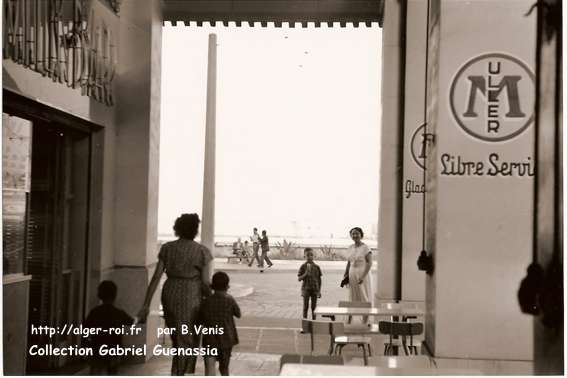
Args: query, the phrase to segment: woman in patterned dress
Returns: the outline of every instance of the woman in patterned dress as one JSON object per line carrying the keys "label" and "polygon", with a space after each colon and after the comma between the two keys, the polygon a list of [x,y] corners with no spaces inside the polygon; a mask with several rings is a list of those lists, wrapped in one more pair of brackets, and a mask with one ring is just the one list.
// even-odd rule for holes
{"label": "woman in patterned dress", "polygon": [[[370,271],[372,264],[372,255],[370,250],[367,245],[362,242],[363,232],[360,227],[355,227],[350,230],[350,236],[354,243],[348,249],[348,262],[346,268],[345,275],[349,281],[349,300],[357,302],[368,302],[373,303],[374,296],[372,290],[372,283]],[[369,317],[363,317],[363,322],[366,323]]]}
{"label": "woman in patterned dress", "polygon": [[[174,348],[194,348],[199,346],[199,336],[190,333],[182,335],[180,331],[183,324],[191,329],[198,318],[200,304],[202,297],[210,295],[210,276],[212,255],[208,248],[198,243],[193,240],[197,234],[200,221],[197,214],[183,214],[176,220],[173,228],[178,239],[174,241],[163,244],[159,253],[157,266],[146,293],[144,304],[139,313],[140,322],[145,322],[148,314],[151,301],[163,273],[168,275],[163,287],[161,298],[166,326],[174,331],[171,336]],[[173,356],[171,375],[182,375],[195,372],[196,356],[182,356]]]}

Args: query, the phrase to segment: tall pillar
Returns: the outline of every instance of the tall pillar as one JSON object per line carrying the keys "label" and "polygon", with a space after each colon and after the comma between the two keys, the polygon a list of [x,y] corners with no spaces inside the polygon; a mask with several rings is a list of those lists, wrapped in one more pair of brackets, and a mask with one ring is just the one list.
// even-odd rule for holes
{"label": "tall pillar", "polygon": [[377,299],[399,299],[409,301],[423,301],[425,296],[425,275],[417,269],[416,261],[422,248],[422,241],[424,192],[424,152],[423,148],[425,115],[425,79],[427,2],[420,0],[387,0],[385,4],[385,13],[383,30],[382,121],[380,174],[379,247],[378,281]]}
{"label": "tall pillar", "polygon": [[215,154],[216,132],[216,51],[217,40],[216,34],[209,34],[208,57],[207,84],[206,130],[205,139],[204,175],[203,194],[203,203],[201,233],[201,242],[210,249],[214,255],[214,233],[215,211]]}
{"label": "tall pillar", "polygon": [[[141,7],[138,0],[123,0],[121,3],[118,58],[115,145],[109,146],[105,158],[115,162],[114,170],[107,170],[115,179],[105,177],[104,186],[114,186],[114,223],[105,225],[114,236],[114,249],[113,268],[103,272],[101,279],[113,279],[118,287],[117,305],[130,314],[137,314],[143,302],[145,289],[148,285],[157,261],[157,215],[159,180],[159,142],[160,128],[162,17],[160,0],[147,0]],[[160,323],[158,312],[160,292],[153,297],[145,334],[125,339],[125,344],[147,345],[150,350],[157,342],[156,329]]]}
{"label": "tall pillar", "polygon": [[520,312],[517,297],[518,286],[532,257],[534,164],[534,75],[536,23],[535,13],[526,17],[526,11],[534,3],[529,0],[501,1],[480,0],[465,2],[458,0],[431,0],[429,9],[427,129],[434,137],[426,156],[426,216],[425,220],[426,250],[434,259],[433,273],[426,278],[426,343],[435,356],[439,368],[455,359],[532,361],[533,352],[532,322],[530,317]]}
{"label": "tall pillar", "polygon": [[419,0],[407,0],[406,39],[407,62],[411,62],[405,66],[404,110],[403,181],[402,232],[402,247],[401,272],[402,300],[407,301],[423,301],[425,297],[425,275],[418,270],[416,262],[420,252],[423,248],[423,232],[424,178],[425,144],[429,138],[425,134],[425,102],[427,19],[427,1]]}
{"label": "tall pillar", "polygon": [[401,48],[400,27],[402,19],[402,7],[399,0],[386,0],[384,10],[384,21],[382,37],[382,124],[380,139],[380,169],[378,246],[379,246],[376,299],[397,299],[401,293],[401,279],[402,217],[401,186],[403,163],[400,156],[403,136],[402,127],[403,122],[402,89],[404,70],[401,64],[400,52]]}
{"label": "tall pillar", "polygon": [[534,262],[538,263],[545,272],[542,292],[540,296],[540,313],[534,319],[534,375],[564,375],[564,333],[563,264],[563,220],[562,149],[562,122],[563,116],[561,104],[562,95],[561,44],[562,38],[561,19],[549,16],[561,13],[561,0],[547,0],[538,8],[537,77],[537,88],[538,100],[536,104],[536,182],[534,196],[536,210],[534,216]]}

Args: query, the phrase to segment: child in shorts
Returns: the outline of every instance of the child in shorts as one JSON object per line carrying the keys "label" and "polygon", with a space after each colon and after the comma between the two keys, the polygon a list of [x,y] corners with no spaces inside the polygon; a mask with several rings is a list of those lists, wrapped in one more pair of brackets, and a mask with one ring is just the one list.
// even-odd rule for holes
{"label": "child in shorts", "polygon": [[320,267],[314,263],[314,253],[313,249],[308,247],[304,251],[306,261],[300,268],[298,274],[298,280],[302,282],[301,292],[303,297],[303,317],[307,319],[310,299],[311,301],[312,319],[315,320],[316,318],[314,311],[317,305],[317,298],[321,298],[321,279],[322,273]]}
{"label": "child in shorts", "polygon": [[214,328],[220,331],[215,334],[203,334],[202,346],[217,349],[218,356],[215,356],[219,363],[219,370],[221,375],[225,376],[229,375],[229,366],[232,348],[239,343],[234,317],[241,318],[241,313],[240,308],[233,297],[227,293],[229,286],[229,276],[224,272],[220,271],[213,274],[211,286],[215,293],[202,301],[199,316],[199,323],[205,328]]}

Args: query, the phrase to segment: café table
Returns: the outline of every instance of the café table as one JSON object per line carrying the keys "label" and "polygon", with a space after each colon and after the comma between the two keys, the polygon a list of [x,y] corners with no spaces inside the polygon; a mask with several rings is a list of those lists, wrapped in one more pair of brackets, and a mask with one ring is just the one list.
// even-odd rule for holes
{"label": "caf\u00e9 table", "polygon": [[327,306],[318,306],[315,310],[315,314],[321,316],[352,316],[397,317],[406,318],[413,317],[424,316],[425,312],[422,306],[414,305],[407,305],[386,304],[376,307],[367,308],[361,307],[349,307]]}
{"label": "caf\u00e9 table", "polygon": [[393,368],[365,366],[347,365],[300,364],[291,363],[284,364],[280,372],[279,376],[435,376],[439,375],[446,376],[461,376],[482,375],[481,371],[469,369],[433,368]]}

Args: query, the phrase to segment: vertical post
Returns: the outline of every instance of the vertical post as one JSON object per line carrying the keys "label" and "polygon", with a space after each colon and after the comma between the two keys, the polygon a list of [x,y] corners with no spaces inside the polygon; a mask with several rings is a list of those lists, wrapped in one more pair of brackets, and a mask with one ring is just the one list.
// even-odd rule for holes
{"label": "vertical post", "polygon": [[536,122],[535,145],[536,167],[534,198],[534,249],[533,262],[539,263],[545,271],[545,277],[540,296],[541,314],[534,318],[534,375],[564,375],[564,322],[563,317],[564,309],[563,286],[563,231],[562,138],[562,49],[562,24],[560,15],[562,7],[561,0],[543,0],[538,3],[536,59]]}
{"label": "vertical post", "polygon": [[[162,36],[163,20],[161,0],[146,0],[141,8],[138,0],[122,0],[123,7],[134,11],[121,13],[116,29],[116,35],[121,44],[132,48],[117,50],[119,64],[116,68],[116,75],[122,79],[116,87],[116,106],[113,121],[115,136],[109,137],[112,132],[96,133],[92,140],[93,162],[93,173],[107,169],[106,160],[100,160],[99,155],[107,152],[115,154],[115,172],[114,193],[94,180],[93,207],[93,237],[111,221],[115,229],[114,233],[102,238],[100,244],[94,239],[88,279],[89,309],[96,305],[96,287],[100,279],[112,279],[121,290],[116,304],[130,313],[135,313],[143,301],[140,288],[146,288],[152,277],[157,259],[158,222],[159,168],[162,59]],[[149,332],[160,326],[158,311],[160,296],[156,293],[150,306],[150,315],[142,332],[136,335],[124,335],[126,345],[146,345],[149,351],[158,343],[156,332]],[[93,43],[87,44],[83,39],[80,62],[85,67],[92,65],[92,53]],[[89,31],[95,15],[95,10],[83,8],[83,1],[76,3],[81,9],[81,21],[87,20],[87,11],[92,11],[89,20]],[[86,87],[93,78],[92,71],[82,74],[81,87]],[[102,208],[113,207],[113,212],[97,211],[100,195]],[[111,270],[101,263],[101,256],[114,264]],[[148,356],[131,356],[132,362],[143,362]],[[102,117],[102,108],[94,107],[94,114]],[[115,200],[105,198],[113,193]],[[82,29],[86,31],[87,25],[82,24]],[[92,25],[99,22],[98,17]]]}
{"label": "vertical post", "polygon": [[398,120],[397,128],[399,132],[397,149],[398,149],[397,159],[398,173],[397,181],[398,189],[397,202],[396,206],[399,213],[399,221],[397,225],[396,235],[397,241],[397,248],[395,252],[394,262],[395,266],[394,277],[394,295],[396,300],[402,300],[402,288],[403,234],[403,208],[404,202],[403,195],[404,189],[403,185],[404,177],[404,137],[405,95],[406,59],[406,30],[407,8],[407,0],[401,0],[400,5],[399,40],[399,62],[400,66],[399,85],[399,97]]}
{"label": "vertical post", "polygon": [[397,0],[386,0],[384,10],[385,14],[383,31],[382,66],[382,77],[387,78],[382,85],[382,125],[392,126],[382,128],[380,140],[380,169],[379,208],[378,243],[380,251],[380,262],[377,273],[377,299],[400,299],[401,289],[401,261],[403,209],[403,200],[401,183],[403,178],[403,141],[403,97],[405,68],[401,61],[403,55],[401,38],[402,30],[406,28],[402,20],[402,3]]}
{"label": "vertical post", "polygon": [[209,248],[214,255],[214,232],[215,198],[215,163],[216,123],[216,45],[217,41],[216,34],[209,34],[208,57],[207,82],[206,128],[205,141],[204,175],[203,194],[202,224],[201,233],[201,243]]}

